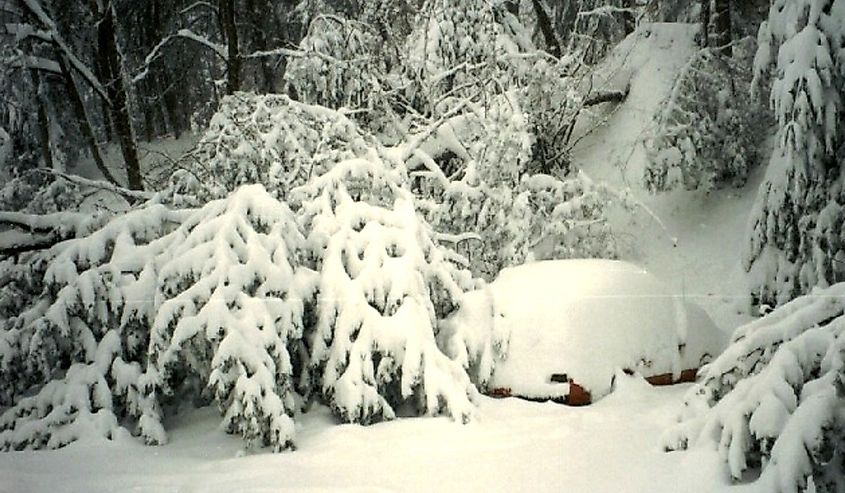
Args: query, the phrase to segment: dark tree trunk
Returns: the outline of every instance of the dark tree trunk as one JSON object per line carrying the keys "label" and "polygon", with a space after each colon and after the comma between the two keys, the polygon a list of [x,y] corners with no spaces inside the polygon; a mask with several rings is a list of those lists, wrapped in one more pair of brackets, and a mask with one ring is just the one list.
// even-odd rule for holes
{"label": "dark tree trunk", "polygon": [[96,13],[99,18],[98,27],[98,50],[102,55],[108,80],[107,88],[111,106],[111,115],[124,159],[128,182],[128,187],[133,190],[143,190],[143,185],[134,132],[132,124],[127,92],[123,77],[122,58],[117,44],[115,16],[113,4],[109,3],[103,12]]}
{"label": "dark tree trunk", "polygon": [[187,126],[183,119],[179,110],[179,101],[176,95],[176,87],[172,86],[167,73],[163,72],[160,75],[159,87],[163,88],[163,93],[161,96],[161,107],[166,120],[169,124],[174,138],[178,139],[183,131]]}
{"label": "dark tree trunk", "polygon": [[541,0],[532,0],[532,4],[538,19],[538,23],[544,38],[550,54],[557,58],[560,58],[562,50],[550,18]]}
{"label": "dark tree trunk", "polygon": [[623,10],[622,15],[623,26],[625,34],[628,35],[634,32],[636,28],[636,18],[633,11],[634,5],[634,0],[622,0],[622,6]]}
{"label": "dark tree trunk", "polygon": [[715,26],[715,31],[716,45],[719,51],[723,56],[732,57],[732,39],[731,3],[730,0],[714,0]]}
{"label": "dark tree trunk", "polygon": [[[274,20],[272,15],[267,15],[268,12],[272,12],[272,7],[267,0],[247,0],[245,7],[245,12],[249,17],[251,26],[250,35],[250,46],[252,50],[259,51],[264,51],[268,49],[270,45],[267,33],[272,31],[272,25]],[[270,93],[274,92],[275,86],[275,78],[271,58],[267,57],[259,57],[253,63],[259,64],[259,70],[256,71],[255,82],[256,86],[261,88],[266,93]]]}
{"label": "dark tree trunk", "polygon": [[[111,118],[109,105],[107,101],[101,98],[100,107],[104,136],[109,143],[115,139],[115,130]],[[95,50],[94,70],[96,78],[101,81],[106,81],[108,80],[106,63],[104,53],[98,46]]]}
{"label": "dark tree trunk", "polygon": [[235,21],[235,0],[220,0],[219,6],[221,22],[227,43],[227,84],[226,93],[231,94],[240,90],[241,55],[239,51],[237,27]]}
{"label": "dark tree trunk", "polygon": [[54,165],[50,141],[49,119],[47,111],[46,96],[44,93],[44,89],[41,85],[41,78],[39,73],[33,69],[30,74],[37,93],[36,99],[37,103],[38,141],[44,167],[52,169]]}
{"label": "dark tree trunk", "polygon": [[700,0],[700,20],[701,30],[700,47],[705,48],[709,46],[710,26],[710,6],[711,0]]}
{"label": "dark tree trunk", "polygon": [[71,105],[76,115],[78,124],[88,146],[93,159],[97,167],[105,179],[117,185],[118,183],[106,166],[97,143],[96,135],[90,121],[82,98],[79,93],[78,88],[68,67],[68,64],[64,56],[59,56],[58,59],[69,97]]}

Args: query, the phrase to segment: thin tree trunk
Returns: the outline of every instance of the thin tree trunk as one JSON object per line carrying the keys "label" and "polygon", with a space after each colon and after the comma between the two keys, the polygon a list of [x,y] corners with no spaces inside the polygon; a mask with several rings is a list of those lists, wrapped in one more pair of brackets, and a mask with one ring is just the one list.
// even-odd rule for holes
{"label": "thin tree trunk", "polygon": [[72,75],[68,68],[66,59],[62,56],[58,56],[58,60],[65,82],[69,96],[70,102],[76,114],[78,124],[85,139],[95,164],[105,179],[114,184],[118,185],[118,183],[106,166],[102,157],[95,134],[86,110],[84,104]]}
{"label": "thin tree trunk", "polygon": [[109,3],[103,12],[98,13],[101,18],[98,24],[98,38],[99,48],[102,52],[109,81],[108,88],[109,98],[111,102],[111,115],[124,159],[128,182],[128,187],[133,190],[143,190],[143,184],[140,168],[135,137],[131,119],[127,92],[123,75],[122,58],[117,44],[115,16],[113,4]]}
{"label": "thin tree trunk", "polygon": [[227,43],[227,83],[226,94],[231,94],[240,90],[240,85],[241,59],[239,51],[237,27],[235,21],[235,7],[234,0],[220,0],[219,11],[220,9],[221,22]]}
{"label": "thin tree trunk", "polygon": [[636,18],[633,11],[634,5],[634,0],[622,0],[622,6],[623,10],[622,14],[623,26],[625,34],[628,35],[634,32],[636,28]]}
{"label": "thin tree trunk", "polygon": [[43,162],[43,166],[52,170],[54,165],[50,141],[49,120],[46,105],[45,97],[41,83],[41,78],[37,71],[33,69],[29,72],[36,90],[38,133],[39,146]]}
{"label": "thin tree trunk", "polygon": [[[100,107],[104,136],[107,142],[112,142],[115,138],[114,126],[111,119],[110,109],[108,103],[101,98]],[[108,80],[106,65],[103,52],[99,47],[95,47],[95,54],[94,67],[95,75],[99,81],[104,81]]]}
{"label": "thin tree trunk", "polygon": [[545,8],[540,0],[532,0],[532,4],[538,19],[538,24],[545,40],[550,54],[556,58],[560,58],[562,52],[561,47],[553,27],[552,22]]}
{"label": "thin tree trunk", "polygon": [[715,16],[715,31],[718,50],[723,56],[732,57],[732,32],[731,9],[731,4],[730,0],[715,0],[714,4]]}
{"label": "thin tree trunk", "polygon": [[701,35],[700,44],[703,49],[709,46],[710,24],[710,8],[711,0],[700,0],[700,15]]}

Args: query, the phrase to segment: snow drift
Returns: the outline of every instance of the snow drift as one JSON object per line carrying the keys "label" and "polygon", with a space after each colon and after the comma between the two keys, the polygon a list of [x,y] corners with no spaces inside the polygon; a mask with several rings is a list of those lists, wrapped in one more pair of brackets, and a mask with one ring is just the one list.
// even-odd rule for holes
{"label": "snow drift", "polygon": [[668,374],[676,381],[683,370],[696,369],[709,358],[719,354],[724,344],[723,335],[701,309],[680,297],[671,295],[659,280],[641,268],[629,263],[605,260],[565,260],[538,262],[504,270],[495,281],[482,290],[467,293],[458,312],[444,323],[443,337],[456,359],[462,362],[479,385],[486,389],[508,389],[512,394],[532,398],[564,399],[570,392],[569,382],[575,382],[595,399],[610,392],[614,374],[619,370],[633,370],[647,377]]}

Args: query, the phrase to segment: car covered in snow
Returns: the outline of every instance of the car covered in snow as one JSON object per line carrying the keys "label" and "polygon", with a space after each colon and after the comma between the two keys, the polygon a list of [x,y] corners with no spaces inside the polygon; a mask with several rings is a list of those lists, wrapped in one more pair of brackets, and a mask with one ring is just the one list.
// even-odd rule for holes
{"label": "car covered in snow", "polygon": [[549,399],[575,405],[586,404],[609,393],[615,376],[620,371],[639,374],[655,385],[694,380],[698,368],[721,352],[728,339],[703,310],[681,295],[673,294],[665,284],[639,266],[621,261],[601,260],[556,260],[532,263],[503,270],[495,280],[483,288],[466,294],[458,311],[444,323],[442,337],[492,341],[493,355],[486,357],[488,370],[476,383],[490,394],[545,400]]}

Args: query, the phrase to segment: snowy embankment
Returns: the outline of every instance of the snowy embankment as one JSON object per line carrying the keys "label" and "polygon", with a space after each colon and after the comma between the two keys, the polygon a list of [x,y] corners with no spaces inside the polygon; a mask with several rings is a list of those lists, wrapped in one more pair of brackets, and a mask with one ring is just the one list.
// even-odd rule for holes
{"label": "snowy embankment", "polygon": [[652,196],[642,184],[647,157],[643,143],[654,126],[654,116],[671,91],[676,76],[698,48],[695,43],[696,26],[687,24],[654,24],[645,26],[617,46],[602,66],[594,83],[597,89],[618,89],[630,85],[627,99],[616,108],[601,108],[591,121],[583,121],[579,130],[583,136],[574,149],[575,162],[594,180],[603,180],[619,188],[629,188],[632,195],[661,219],[663,226],[644,214],[632,224],[627,214],[615,218],[614,229],[622,232],[618,240],[629,247],[624,259],[634,261],[672,285],[675,293],[690,299],[705,308],[720,328],[728,332],[749,319],[745,311],[745,274],[739,264],[744,246],[748,218],[762,175],[762,167],[753,171],[747,184],[741,189],[726,188],[709,193],[679,190]]}

